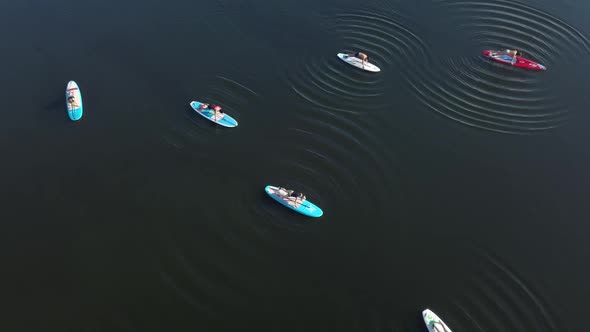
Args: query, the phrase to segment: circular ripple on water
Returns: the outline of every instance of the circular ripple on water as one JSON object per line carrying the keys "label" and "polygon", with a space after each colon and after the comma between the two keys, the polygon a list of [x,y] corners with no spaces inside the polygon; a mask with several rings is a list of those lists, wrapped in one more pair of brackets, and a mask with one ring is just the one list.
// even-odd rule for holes
{"label": "circular ripple on water", "polygon": [[[478,247],[454,248],[447,258],[443,259],[446,263],[433,261],[431,252],[429,271],[445,271],[446,286],[442,288],[429,290],[437,294],[428,295],[434,303],[429,304],[436,312],[438,307],[446,307],[445,311],[441,311],[449,325],[455,329],[478,331],[561,331],[556,320],[554,311],[536,290],[531,281],[525,279],[514,269],[504,262],[498,257]],[[436,273],[430,278],[436,278]]]}
{"label": "circular ripple on water", "polygon": [[318,58],[308,56],[298,59],[296,64],[290,64],[287,82],[294,93],[305,100],[316,106],[336,112],[359,113],[358,108],[354,106],[362,104],[363,110],[375,110],[381,108],[384,104],[384,80],[382,75],[362,71],[351,66],[338,59],[335,53],[333,56]]}
{"label": "circular ripple on water", "polygon": [[[239,228],[233,232],[243,234],[236,241],[242,243],[243,247],[249,246],[288,250],[302,244],[300,238],[312,239],[326,224],[340,220],[362,220],[383,212],[385,208],[399,203],[389,189],[396,186],[384,185],[395,182],[395,162],[391,150],[373,134],[371,124],[364,119],[353,116],[336,115],[327,111],[313,110],[309,107],[299,111],[287,122],[291,125],[284,129],[275,129],[268,133],[269,138],[258,147],[265,155],[257,161],[258,179],[263,178],[264,183],[252,183],[241,195],[237,195],[236,210],[246,211],[248,216],[240,219]],[[265,184],[278,185],[305,193],[308,199],[323,209],[324,215],[318,219],[310,219],[290,211],[266,196],[264,189]],[[355,223],[340,223],[334,227],[351,230],[359,226]]]}
{"label": "circular ripple on water", "polygon": [[393,64],[403,64],[404,60],[409,58],[422,57],[425,53],[426,48],[422,39],[408,27],[408,19],[390,10],[385,14],[381,14],[371,10],[363,10],[350,13],[342,13],[334,15],[334,25],[332,29],[339,39],[350,48],[364,50],[382,67],[386,69]]}
{"label": "circular ripple on water", "polygon": [[557,62],[562,63],[580,56],[590,55],[590,43],[584,35],[568,24],[544,11],[513,1],[500,0],[481,2],[437,0],[437,10],[446,12],[444,16],[459,24],[458,28],[471,34],[470,40],[480,46],[491,45],[510,47],[520,50],[543,63],[551,65]]}
{"label": "circular ripple on water", "polygon": [[462,124],[503,133],[526,134],[559,127],[568,117],[567,99],[576,94],[564,90],[559,85],[561,81],[552,68],[567,66],[576,59],[590,54],[590,43],[583,35],[562,21],[542,11],[511,1],[496,1],[481,3],[457,1],[437,1],[437,12],[441,12],[463,32],[457,32],[480,49],[514,48],[523,51],[527,56],[548,66],[548,72],[532,72],[488,61],[481,57],[466,59],[437,61],[425,71],[409,77],[410,84],[420,99],[431,109]]}
{"label": "circular ripple on water", "polygon": [[519,69],[488,62],[482,58],[466,59],[441,61],[439,66],[444,69],[429,72],[429,77],[421,77],[419,81],[410,80],[412,86],[419,97],[429,108],[447,117],[464,124],[483,129],[506,133],[522,134],[555,128],[562,124],[568,115],[566,105],[551,93],[551,89],[544,87],[542,73],[521,72]]}
{"label": "circular ripple on water", "polygon": [[[371,124],[355,117],[350,118],[325,112],[316,111],[316,116],[301,112],[298,119],[292,122],[297,125],[291,127],[273,140],[273,144],[280,153],[270,161],[271,166],[278,171],[280,179],[276,180],[292,183],[302,190],[307,190],[312,197],[317,196],[320,207],[325,204],[325,216],[340,215],[339,208],[354,201],[355,211],[361,215],[372,209],[378,209],[386,205],[383,197],[373,197],[371,188],[378,188],[383,183],[393,180],[393,157],[389,148],[371,132]],[[356,192],[359,197],[350,197],[350,192]],[[295,142],[292,137],[298,137]],[[321,192],[314,188],[321,188]]]}
{"label": "circular ripple on water", "polygon": [[[386,88],[390,87],[388,80],[396,76],[390,72],[399,59],[420,57],[424,52],[425,48],[420,38],[404,25],[401,18],[394,14],[387,16],[368,10],[364,10],[351,13],[331,13],[325,17],[327,28],[338,42],[338,49],[332,49],[333,53],[319,58],[314,55],[307,56],[299,59],[297,65],[290,64],[287,80],[291,88],[298,96],[323,109],[338,112],[358,113],[374,110],[382,110],[387,104]],[[369,54],[371,61],[381,68],[382,73],[371,73],[353,67],[340,60],[335,54],[339,52],[351,52],[361,50]],[[363,105],[360,108],[354,105]]]}
{"label": "circular ripple on water", "polygon": [[[223,246],[223,239],[215,237],[213,233],[206,233],[211,239],[199,238],[197,233],[187,233],[193,239],[181,238],[174,238],[160,233],[163,249],[159,254],[163,259],[159,264],[160,279],[163,285],[182,302],[186,303],[197,317],[212,320],[222,320],[228,313],[246,311],[250,303],[258,298],[251,288],[257,284],[248,274],[243,272],[248,270],[241,264],[248,261],[251,265],[255,262],[234,257],[235,252],[227,252]],[[203,242],[198,245],[193,244],[196,240]]]}
{"label": "circular ripple on water", "polygon": [[495,327],[487,330],[506,331],[558,331],[554,317],[550,310],[538,294],[511,268],[492,255],[480,252],[480,256],[477,265],[473,266],[472,277],[464,282],[465,292],[460,293],[455,303],[464,314],[471,318],[474,323],[480,322],[488,327]]}

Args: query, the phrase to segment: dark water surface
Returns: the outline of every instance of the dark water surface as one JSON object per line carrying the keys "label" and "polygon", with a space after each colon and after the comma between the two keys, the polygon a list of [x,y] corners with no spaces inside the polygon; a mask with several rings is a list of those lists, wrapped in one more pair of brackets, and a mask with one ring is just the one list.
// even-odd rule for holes
{"label": "dark water surface", "polygon": [[[590,331],[586,318],[590,295],[589,148],[590,3],[583,1],[472,1],[450,0],[387,1],[235,0],[108,1],[24,0],[0,4],[1,113],[2,255],[0,329],[12,331],[426,331],[419,312],[427,306],[439,314],[454,331]],[[326,212],[320,220],[308,220],[285,209],[264,195],[266,184],[283,185],[304,192]],[[541,74],[485,62],[479,55],[484,48],[516,48],[550,68]],[[219,102],[241,124],[235,129],[216,128],[190,110],[190,100]],[[78,124],[67,120],[63,94],[67,81],[74,79],[80,85],[85,101],[85,115]],[[377,75],[359,71],[338,60],[336,52],[363,49],[383,71]]]}

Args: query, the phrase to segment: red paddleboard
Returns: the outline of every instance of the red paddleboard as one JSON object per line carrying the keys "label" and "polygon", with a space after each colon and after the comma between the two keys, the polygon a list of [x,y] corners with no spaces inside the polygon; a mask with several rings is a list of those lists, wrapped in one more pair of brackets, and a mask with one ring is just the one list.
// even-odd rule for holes
{"label": "red paddleboard", "polygon": [[510,65],[516,67],[527,69],[529,70],[542,71],[546,70],[546,67],[538,63],[528,59],[516,56],[516,60],[517,61],[513,62],[513,56],[503,51],[486,50],[483,52],[483,56],[497,62]]}

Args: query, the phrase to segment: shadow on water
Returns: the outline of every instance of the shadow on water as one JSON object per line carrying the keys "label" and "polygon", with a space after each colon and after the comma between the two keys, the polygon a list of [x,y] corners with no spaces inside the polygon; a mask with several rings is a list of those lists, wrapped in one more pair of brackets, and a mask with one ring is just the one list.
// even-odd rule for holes
{"label": "shadow on water", "polygon": [[66,112],[65,109],[65,101],[62,99],[54,99],[56,100],[50,102],[44,106],[44,110],[50,111],[53,112],[57,112],[61,111]]}

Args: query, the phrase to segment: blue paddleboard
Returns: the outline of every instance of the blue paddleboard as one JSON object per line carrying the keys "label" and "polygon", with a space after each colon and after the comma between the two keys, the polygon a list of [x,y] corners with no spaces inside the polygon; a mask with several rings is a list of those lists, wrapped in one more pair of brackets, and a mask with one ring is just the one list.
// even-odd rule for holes
{"label": "blue paddleboard", "polygon": [[268,185],[265,188],[265,192],[271,197],[283,205],[297,212],[306,216],[313,217],[317,218],[323,216],[323,211],[319,207],[303,198],[299,197],[295,197],[291,195],[293,191],[278,187]]}
{"label": "blue paddleboard", "polygon": [[234,127],[238,126],[238,122],[230,116],[228,114],[217,112],[217,118],[215,118],[215,111],[211,109],[205,108],[207,109],[199,109],[203,103],[195,101],[191,101],[190,105],[195,111],[197,113],[211,121],[225,127]]}
{"label": "blue paddleboard", "polygon": [[66,88],[66,108],[68,115],[71,120],[76,121],[82,117],[83,113],[83,104],[81,92],[77,84],[73,81],[69,81]]}

